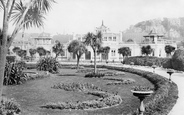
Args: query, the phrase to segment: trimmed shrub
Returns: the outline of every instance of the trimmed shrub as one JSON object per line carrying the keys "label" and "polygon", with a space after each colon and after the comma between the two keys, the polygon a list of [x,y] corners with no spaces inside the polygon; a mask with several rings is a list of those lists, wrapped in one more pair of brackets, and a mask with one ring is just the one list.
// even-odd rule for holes
{"label": "trimmed shrub", "polygon": [[171,61],[173,69],[177,70],[184,71],[184,50],[180,49],[178,51],[177,49],[172,57]]}
{"label": "trimmed shrub", "polygon": [[163,68],[172,68],[170,69],[174,68],[172,66],[172,60],[170,59],[168,59],[164,61],[162,65]]}
{"label": "trimmed shrub", "polygon": [[91,78],[96,77],[100,78],[105,76],[105,74],[103,73],[97,73],[91,72],[93,73],[89,73],[84,76],[87,78]]}
{"label": "trimmed shrub", "polygon": [[7,63],[8,62],[15,62],[15,60],[16,56],[6,56]]}
{"label": "trimmed shrub", "polygon": [[16,64],[15,62],[13,63],[7,62],[5,66],[4,79],[4,80],[3,84],[6,85],[14,85],[21,84],[25,81],[27,80],[27,75],[23,73],[24,68],[22,64],[22,63],[17,62]]}
{"label": "trimmed shrub", "polygon": [[151,65],[161,66],[159,67],[163,66],[163,64],[167,62],[169,59],[170,58],[161,58],[149,56],[137,56],[133,57],[128,57],[123,60],[123,64],[131,64],[132,61],[134,64],[134,65],[147,66],[153,66]]}
{"label": "trimmed shrub", "polygon": [[0,115],[12,115],[19,114],[21,112],[20,107],[20,105],[18,104],[12,99],[3,98],[0,103]]}
{"label": "trimmed shrub", "polygon": [[37,64],[37,70],[42,71],[49,71],[51,73],[57,73],[59,68],[59,62],[55,60],[57,59],[51,57],[48,57],[40,59],[38,63]]}

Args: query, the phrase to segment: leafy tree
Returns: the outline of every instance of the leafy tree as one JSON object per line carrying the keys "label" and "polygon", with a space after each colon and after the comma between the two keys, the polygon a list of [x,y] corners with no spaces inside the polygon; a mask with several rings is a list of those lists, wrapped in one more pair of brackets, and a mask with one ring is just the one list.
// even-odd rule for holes
{"label": "leafy tree", "polygon": [[17,54],[18,51],[21,50],[19,47],[15,47],[11,50],[13,50],[13,52]]}
{"label": "leafy tree", "polygon": [[[2,94],[4,75],[4,71],[5,67],[7,50],[11,45],[18,32],[22,29],[27,29],[34,26],[39,27],[43,26],[43,19],[45,19],[45,14],[50,10],[51,6],[52,3],[56,1],[52,0],[0,0],[0,3],[1,9],[3,12],[3,23],[2,30],[0,30],[0,74],[0,98],[2,98]],[[15,27],[11,35],[9,37],[8,34],[10,21],[13,21],[14,27]]]}
{"label": "leafy tree", "polygon": [[141,47],[141,51],[143,55],[145,54],[147,56],[153,52],[153,50],[150,45],[146,45],[148,46],[143,46]]}
{"label": "leafy tree", "polygon": [[25,59],[23,58],[26,57],[27,51],[26,50],[22,50],[22,49],[18,51],[17,54],[20,58],[21,56],[21,60]]}
{"label": "leafy tree", "polygon": [[64,52],[63,47],[64,47],[58,40],[56,43],[52,48],[53,52],[56,54],[55,58],[59,57],[58,56],[63,54]]}
{"label": "leafy tree", "polygon": [[35,49],[29,49],[29,51],[31,58],[31,62],[33,60],[33,56],[36,54],[37,50]]}
{"label": "leafy tree", "polygon": [[126,56],[126,57],[131,55],[131,49],[128,47],[122,47],[118,49],[118,53],[121,54],[122,54],[123,58]]}
{"label": "leafy tree", "polygon": [[38,54],[39,54],[40,57],[43,56],[47,55],[46,54],[46,50],[42,47],[39,47],[36,49]]}
{"label": "leafy tree", "polygon": [[89,34],[88,32],[84,38],[85,38],[84,44],[88,45],[89,47],[90,45],[94,53],[94,73],[96,73],[97,72],[96,67],[96,59],[97,51],[100,47],[102,43],[102,34],[103,33],[99,32],[95,34],[89,32]]}
{"label": "leafy tree", "polygon": [[171,54],[175,49],[176,48],[170,45],[166,45],[165,47],[165,51],[168,56],[171,56]]}
{"label": "leafy tree", "polygon": [[77,57],[77,70],[79,67],[79,62],[81,57],[87,50],[84,44],[81,42],[77,40],[73,40],[69,45],[68,47],[68,51],[71,53],[75,54]]}
{"label": "leafy tree", "polygon": [[105,60],[107,61],[108,56],[110,49],[110,47],[108,46],[104,47],[100,47],[97,51],[98,54],[102,53],[100,54],[105,55]]}

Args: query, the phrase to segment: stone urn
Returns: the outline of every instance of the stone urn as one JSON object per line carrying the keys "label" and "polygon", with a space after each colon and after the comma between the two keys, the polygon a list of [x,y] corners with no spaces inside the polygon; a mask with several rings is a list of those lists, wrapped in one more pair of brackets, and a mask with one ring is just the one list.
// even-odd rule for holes
{"label": "stone urn", "polygon": [[145,111],[145,107],[143,101],[146,97],[150,96],[153,92],[152,90],[148,91],[139,91],[131,90],[131,92],[132,92],[134,96],[138,97],[138,98],[140,101],[139,114],[139,115],[143,115]]}
{"label": "stone urn", "polygon": [[155,73],[155,69],[158,67],[156,65],[152,65],[153,71],[153,73]]}
{"label": "stone urn", "polygon": [[172,82],[171,80],[171,76],[174,72],[174,70],[170,69],[168,69],[167,72],[169,75],[169,81]]}

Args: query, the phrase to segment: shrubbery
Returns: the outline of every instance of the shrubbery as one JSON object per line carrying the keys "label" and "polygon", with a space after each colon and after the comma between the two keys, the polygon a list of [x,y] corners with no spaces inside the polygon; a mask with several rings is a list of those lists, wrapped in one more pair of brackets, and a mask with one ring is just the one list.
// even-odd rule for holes
{"label": "shrubbery", "polygon": [[171,61],[173,69],[177,70],[184,71],[184,50],[180,49],[178,51],[177,49],[172,57]]}
{"label": "shrubbery", "polygon": [[4,80],[3,84],[6,85],[11,85],[22,84],[25,80],[26,82],[27,76],[27,75],[23,73],[24,67],[25,66],[23,62],[11,62],[13,63],[7,62],[5,68],[4,76]]}
{"label": "shrubbery", "polygon": [[123,64],[131,64],[132,61],[134,64],[134,65],[147,66],[152,66],[153,65],[160,66],[160,67],[170,59],[168,58],[162,58],[147,56],[137,56],[133,57],[130,57],[126,58],[123,60]]}
{"label": "shrubbery", "polygon": [[21,106],[17,104],[13,99],[9,99],[3,98],[0,103],[0,115],[12,115],[19,114],[21,112],[20,107]]}
{"label": "shrubbery", "polygon": [[49,71],[51,73],[57,73],[59,68],[59,62],[55,60],[57,59],[50,57],[46,57],[41,59],[40,59],[38,63],[37,64],[37,70],[42,71]]}
{"label": "shrubbery", "polygon": [[15,62],[15,60],[16,56],[6,56],[7,63],[8,62]]}
{"label": "shrubbery", "polygon": [[90,72],[92,73],[88,73],[84,76],[87,78],[91,78],[95,77],[100,78],[105,76],[105,74],[104,73],[100,73],[96,72],[98,73]]}

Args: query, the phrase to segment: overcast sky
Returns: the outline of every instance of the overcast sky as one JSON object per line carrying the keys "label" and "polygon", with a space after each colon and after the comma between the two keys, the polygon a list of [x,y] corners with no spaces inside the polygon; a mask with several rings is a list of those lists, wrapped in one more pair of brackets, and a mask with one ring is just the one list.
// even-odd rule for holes
{"label": "overcast sky", "polygon": [[[169,18],[173,18],[184,17],[184,0],[56,0],[58,4],[54,4],[52,10],[47,14],[45,22],[45,25],[43,29],[32,29],[25,31],[28,32],[48,32],[54,34],[61,33],[70,34],[74,32],[79,34],[86,33],[90,31],[94,31],[95,27],[97,27],[101,25],[103,19],[105,25],[110,28],[111,31],[116,32],[123,31],[127,29],[130,25],[134,25],[138,22],[151,19],[167,17]],[[0,21],[2,22],[2,18]]]}

